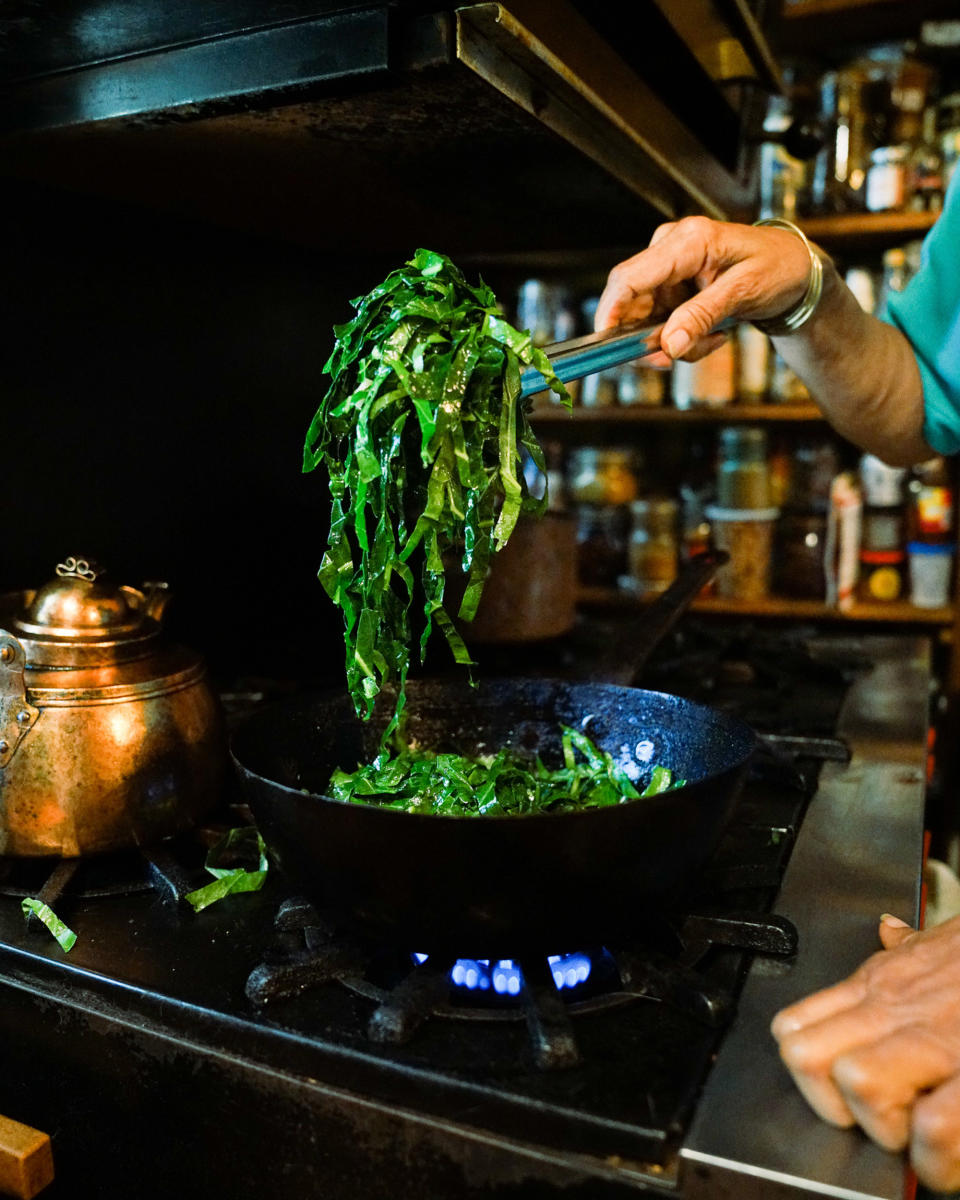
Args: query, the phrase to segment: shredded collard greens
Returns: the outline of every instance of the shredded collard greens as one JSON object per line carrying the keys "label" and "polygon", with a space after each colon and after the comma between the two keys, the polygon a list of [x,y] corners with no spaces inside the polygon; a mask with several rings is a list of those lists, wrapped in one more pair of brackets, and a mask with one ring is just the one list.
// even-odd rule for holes
{"label": "shredded collard greens", "polygon": [[54,912],[47,904],[34,897],[26,897],[21,902],[22,908],[25,918],[34,916],[41,921],[65,952],[69,952],[77,941],[77,936]]}
{"label": "shredded collard greens", "polygon": [[398,683],[396,709],[384,738],[393,730],[402,711],[413,636],[410,612],[416,598],[415,562],[420,559],[419,583],[426,622],[419,642],[421,663],[434,625],[441,629],[457,662],[469,666],[471,656],[444,606],[445,556],[455,552],[467,579],[458,617],[468,621],[475,615],[492,554],[506,545],[522,510],[542,511],[547,500],[529,496],[520,467],[522,447],[545,475],[542,451],[527,421],[529,402],[520,399],[520,365],[534,365],[568,405],[570,397],[527,332],[517,331],[499,314],[493,292],[483,284],[471,287],[448,257],[420,248],[411,260],[354,303],[356,318],[335,328],[336,346],[324,370],[333,380],[307,432],[302,462],[305,473],[323,464],[329,476],[332,508],[327,548],[317,575],[344,617],[347,684],[357,713],[368,718],[383,684]]}
{"label": "shredded collard greens", "polygon": [[620,768],[609,753],[597,747],[585,734],[561,725],[563,766],[556,769],[506,748],[493,755],[474,758],[405,746],[393,754],[384,751],[374,762],[351,773],[335,769],[328,791],[333,798],[423,814],[459,816],[487,815],[506,816],[565,811],[613,805],[684,786],[684,780],[674,780],[668,767],[654,766],[642,791]]}
{"label": "shredded collard greens", "polygon": [[[258,891],[263,887],[269,867],[265,845],[256,828],[244,826],[231,829],[209,849],[205,859],[205,870],[214,877],[212,882],[187,894],[186,898],[196,913],[231,894]],[[251,869],[244,865],[237,865],[238,860],[249,864]]]}

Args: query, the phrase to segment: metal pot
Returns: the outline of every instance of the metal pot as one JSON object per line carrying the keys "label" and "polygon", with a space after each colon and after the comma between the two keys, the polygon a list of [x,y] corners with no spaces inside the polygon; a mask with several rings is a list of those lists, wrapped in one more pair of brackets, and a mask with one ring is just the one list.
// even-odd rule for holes
{"label": "metal pot", "polygon": [[110,584],[91,561],[72,557],[57,566],[55,579],[40,589],[0,597],[0,855],[77,857],[152,842],[190,825],[216,800],[226,758],[219,706],[199,655],[164,640],[160,624],[169,595],[166,583],[145,584],[142,590]]}
{"label": "metal pot", "polygon": [[[521,517],[507,546],[494,556],[483,594],[474,621],[461,623],[461,632],[469,643],[518,643],[555,638],[567,633],[574,627],[576,615],[576,567],[577,561],[576,528],[572,518],[562,513],[547,512],[541,517]],[[455,611],[463,586],[462,575],[450,586],[451,608]]]}

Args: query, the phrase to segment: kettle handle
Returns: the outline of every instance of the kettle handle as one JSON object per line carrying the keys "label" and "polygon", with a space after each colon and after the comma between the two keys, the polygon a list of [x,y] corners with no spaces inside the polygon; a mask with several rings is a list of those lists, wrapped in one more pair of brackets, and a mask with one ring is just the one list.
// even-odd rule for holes
{"label": "kettle handle", "polygon": [[22,643],[7,631],[0,629],[0,768],[6,767],[23,738],[39,717],[39,710],[28,702],[24,674],[26,667],[26,655]]}

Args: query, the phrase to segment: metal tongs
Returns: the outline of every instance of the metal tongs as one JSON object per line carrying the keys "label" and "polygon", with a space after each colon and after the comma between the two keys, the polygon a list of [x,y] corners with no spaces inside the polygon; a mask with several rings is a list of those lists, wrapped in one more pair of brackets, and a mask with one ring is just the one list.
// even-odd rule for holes
{"label": "metal tongs", "polygon": [[[612,329],[571,339],[546,346],[544,350],[558,378],[564,383],[650,355],[660,349],[660,333],[666,321],[667,315],[623,324]],[[525,397],[546,389],[548,385],[542,373],[534,367],[528,367],[520,373],[521,395]],[[736,323],[731,319],[726,319],[717,326],[715,332],[725,331]]]}

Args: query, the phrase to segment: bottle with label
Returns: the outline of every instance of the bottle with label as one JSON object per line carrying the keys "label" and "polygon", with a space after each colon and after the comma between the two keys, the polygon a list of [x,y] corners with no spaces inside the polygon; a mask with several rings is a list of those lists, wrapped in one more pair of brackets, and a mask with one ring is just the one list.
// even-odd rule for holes
{"label": "bottle with label", "polygon": [[907,561],[906,550],[906,510],[904,489],[907,472],[904,468],[891,467],[875,456],[866,454],[861,457],[859,470],[864,499],[860,558],[859,600],[870,603],[898,601],[905,593]]}
{"label": "bottle with label", "polygon": [[586,503],[575,505],[577,552],[577,572],[580,582],[588,586],[615,587],[626,569],[627,555],[627,535],[623,508]]}
{"label": "bottle with label", "polygon": [[717,479],[717,502],[720,507],[731,509],[767,509],[771,504],[769,467],[767,460],[767,435],[763,427],[732,425],[720,430]]}
{"label": "bottle with label", "polygon": [[733,340],[729,338],[712,352],[696,362],[676,361],[672,373],[673,401],[677,409],[688,409],[696,407],[717,407],[732,403],[736,394],[736,358]]}
{"label": "bottle with label", "polygon": [[780,94],[770,98],[763,129],[767,136],[760,146],[760,194],[759,217],[764,218],[775,217],[795,221],[797,216],[797,200],[804,183],[804,164],[788,153],[782,143],[781,136],[791,125],[793,121],[788,99]]}
{"label": "bottle with label", "polygon": [[960,91],[941,99],[939,104],[938,123],[939,127],[938,142],[941,155],[943,180],[942,185],[945,192],[957,163],[960,162]]}
{"label": "bottle with label", "polygon": [[945,458],[938,456],[913,468],[912,476],[907,486],[909,501],[909,533],[911,541],[947,545],[953,542],[955,500],[953,483]]}
{"label": "bottle with label", "polygon": [[871,113],[881,106],[881,97],[877,96],[876,64],[856,63],[837,71],[826,72],[821,81],[821,119],[829,132],[827,143],[817,158],[813,186],[814,210],[824,212],[841,212],[863,208],[870,150],[877,144],[871,137]]}
{"label": "bottle with label", "polygon": [[570,453],[568,466],[567,495],[572,503],[614,506],[625,506],[636,498],[638,489],[637,456],[632,449],[612,447],[579,447]]}
{"label": "bottle with label", "polygon": [[909,210],[937,212],[942,208],[944,192],[943,179],[943,160],[937,137],[937,109],[931,104],[924,110],[921,137],[911,150],[908,161],[906,206]]}
{"label": "bottle with label", "polygon": [[772,345],[768,336],[748,322],[742,322],[737,329],[737,359],[738,373],[737,398],[743,403],[758,403],[765,400],[769,389],[772,351]]}
{"label": "bottle with label", "polygon": [[664,591],[677,576],[679,558],[678,527],[678,504],[670,497],[651,497],[636,500],[630,505],[632,526],[628,552],[629,572],[638,592],[643,595]]}

